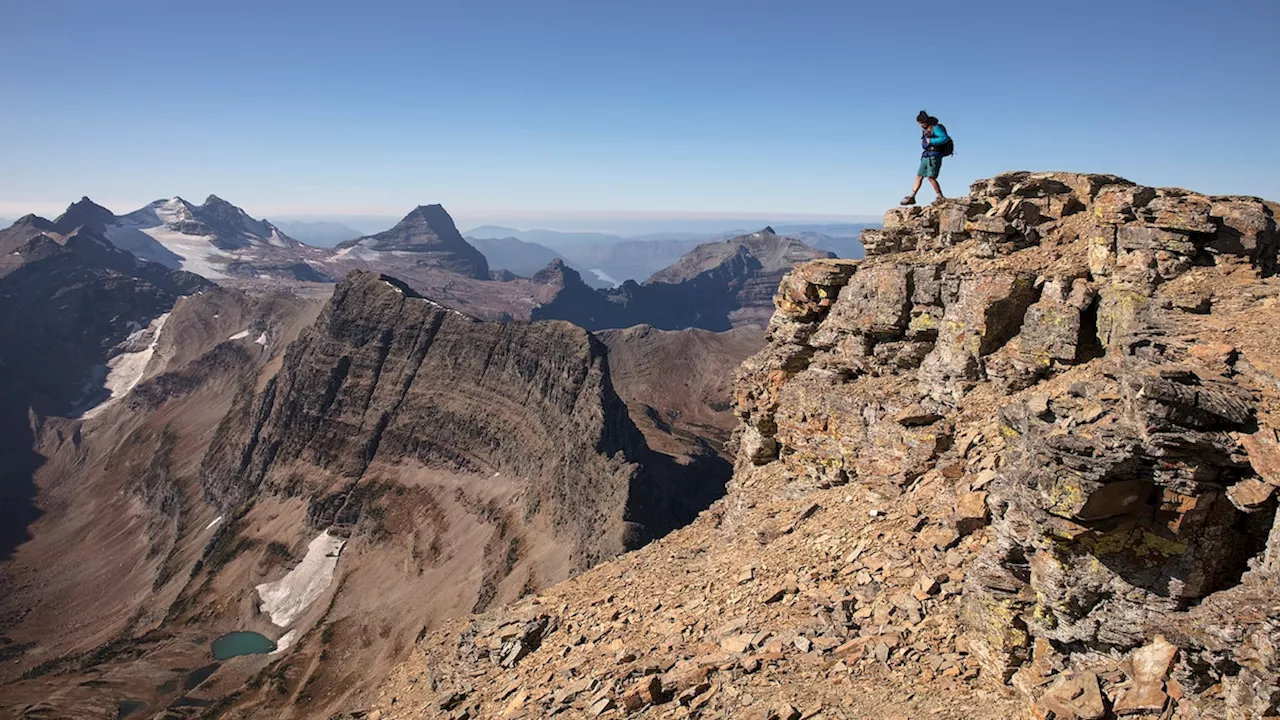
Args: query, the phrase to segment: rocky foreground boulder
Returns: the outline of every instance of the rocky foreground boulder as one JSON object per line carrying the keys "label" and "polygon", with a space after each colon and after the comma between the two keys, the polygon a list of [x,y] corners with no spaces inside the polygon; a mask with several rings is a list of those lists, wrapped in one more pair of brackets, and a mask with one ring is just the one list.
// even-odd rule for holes
{"label": "rocky foreground boulder", "polygon": [[816,717],[1257,718],[1280,714],[1280,533],[1275,520],[1280,471],[1280,332],[1276,219],[1262,200],[1138,186],[1115,176],[1021,172],[975,183],[968,197],[887,212],[883,229],[865,231],[866,261],[818,260],[797,266],[778,287],[766,348],[741,366],[735,386],[737,465],[729,493],[689,527],[522,603],[444,626],[389,678],[370,717],[542,717],[563,712],[578,716],[809,718]]}

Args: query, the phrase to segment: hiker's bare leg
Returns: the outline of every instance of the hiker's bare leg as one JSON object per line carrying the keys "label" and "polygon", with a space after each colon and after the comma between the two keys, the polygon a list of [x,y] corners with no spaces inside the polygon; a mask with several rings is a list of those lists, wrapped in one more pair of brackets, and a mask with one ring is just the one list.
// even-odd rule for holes
{"label": "hiker's bare leg", "polygon": [[910,194],[910,197],[915,197],[922,186],[923,178],[922,176],[917,176],[914,185]]}
{"label": "hiker's bare leg", "polygon": [[[938,199],[944,199],[944,197],[938,181],[936,178],[928,178],[931,184],[936,193]],[[919,178],[917,178],[916,190],[918,190],[920,185]]]}

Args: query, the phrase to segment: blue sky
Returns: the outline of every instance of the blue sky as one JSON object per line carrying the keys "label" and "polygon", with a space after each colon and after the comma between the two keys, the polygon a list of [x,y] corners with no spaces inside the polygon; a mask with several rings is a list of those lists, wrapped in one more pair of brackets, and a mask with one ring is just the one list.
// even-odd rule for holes
{"label": "blue sky", "polygon": [[956,194],[972,180],[1014,168],[1113,172],[1143,183],[1280,198],[1280,41],[1280,4],[1274,0],[1188,0],[1050,3],[655,0],[391,2],[189,2],[0,0],[5,42],[0,44],[0,215],[53,211],[86,194],[122,213],[158,197],[220,195],[257,215],[400,214],[419,203],[442,202],[466,225],[524,216],[719,212],[813,216],[879,214],[908,190],[919,157],[914,113],[926,107],[956,136],[958,154],[943,167],[943,189]]}

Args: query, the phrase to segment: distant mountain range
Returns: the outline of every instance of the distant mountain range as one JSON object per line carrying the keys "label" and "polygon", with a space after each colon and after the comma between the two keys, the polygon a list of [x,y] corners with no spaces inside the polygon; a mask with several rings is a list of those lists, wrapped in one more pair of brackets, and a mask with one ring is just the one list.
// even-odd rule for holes
{"label": "distant mountain range", "polygon": [[53,222],[31,215],[16,222],[13,229],[26,228],[18,233],[29,235],[43,223],[53,226],[62,235],[84,230],[137,257],[171,269],[191,272],[211,280],[241,279],[246,280],[281,279],[320,282],[332,281],[315,264],[325,252],[302,244],[268,222],[252,218],[241,209],[211,194],[203,204],[196,205],[178,197],[159,200],[120,217],[86,197],[71,205]]}
{"label": "distant mountain range", "polygon": [[587,289],[576,272],[557,261],[534,277],[535,282],[558,290],[548,301],[533,309],[531,319],[563,319],[590,330],[628,327],[644,323],[667,331],[695,327],[719,332],[744,325],[765,325],[773,311],[772,298],[780,280],[795,262],[832,257],[831,252],[816,250],[795,239],[782,237],[768,227],[759,231],[727,240],[702,244],[682,256],[678,262],[652,275],[642,284],[630,279],[612,290],[597,292]]}
{"label": "distant mountain range", "polygon": [[341,223],[329,221],[308,221],[285,220],[272,222],[284,232],[305,243],[316,247],[331,248],[345,241],[361,237],[365,233]]}
{"label": "distant mountain range", "polygon": [[[345,240],[330,249],[306,245],[269,221],[257,219],[213,194],[198,206],[179,197],[159,200],[121,216],[83,197],[53,221],[29,215],[2,233],[13,250],[42,234],[64,238],[78,233],[170,270],[184,270],[220,283],[274,289],[290,283],[330,283],[357,271],[378,272],[397,279],[441,304],[477,317],[498,320],[565,319],[592,330],[646,324],[665,329],[693,327],[716,330],[747,324],[763,324],[771,313],[773,287],[794,262],[836,255],[861,256],[862,248],[853,235],[862,225],[787,225],[793,238],[769,228],[754,232],[701,236],[673,233],[625,238],[604,233],[568,233],[544,230],[522,231],[492,226],[472,231],[481,234],[516,232],[525,237],[464,238],[442,205],[425,205],[414,208],[390,229]],[[332,230],[339,224],[325,221],[309,227]]]}
{"label": "distant mountain range", "polygon": [[[639,282],[677,261],[700,244],[748,235],[752,230],[734,229],[707,234],[673,232],[631,236],[592,232],[565,232],[541,229],[521,230],[509,227],[485,225],[464,233],[469,240],[482,249],[494,268],[505,268],[518,275],[528,276],[513,266],[528,268],[534,257],[551,259],[557,256],[581,274],[588,284],[600,283],[606,278],[605,286],[632,280]],[[778,235],[800,239],[812,248],[829,251],[842,258],[861,258],[865,254],[858,238],[864,228],[879,226],[875,223],[813,223],[805,224],[779,225],[774,229]]]}

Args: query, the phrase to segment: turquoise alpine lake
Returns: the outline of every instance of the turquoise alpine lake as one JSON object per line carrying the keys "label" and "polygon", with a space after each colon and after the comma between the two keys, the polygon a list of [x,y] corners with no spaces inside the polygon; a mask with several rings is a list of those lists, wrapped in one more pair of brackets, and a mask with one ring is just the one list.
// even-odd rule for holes
{"label": "turquoise alpine lake", "polygon": [[216,660],[226,660],[237,656],[268,653],[276,649],[276,643],[257,632],[239,631],[222,635],[212,642],[212,652]]}

